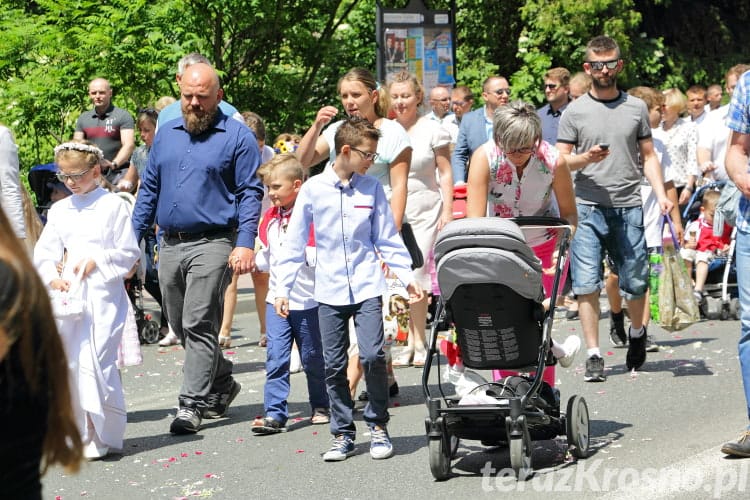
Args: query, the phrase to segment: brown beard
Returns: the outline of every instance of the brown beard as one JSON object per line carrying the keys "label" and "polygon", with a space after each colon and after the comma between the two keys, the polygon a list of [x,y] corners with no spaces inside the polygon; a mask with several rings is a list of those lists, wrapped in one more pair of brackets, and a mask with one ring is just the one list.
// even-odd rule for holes
{"label": "brown beard", "polygon": [[186,130],[192,135],[199,135],[205,132],[210,128],[211,128],[214,122],[218,111],[218,107],[208,110],[202,115],[198,115],[189,108],[187,109],[183,108],[183,116]]}

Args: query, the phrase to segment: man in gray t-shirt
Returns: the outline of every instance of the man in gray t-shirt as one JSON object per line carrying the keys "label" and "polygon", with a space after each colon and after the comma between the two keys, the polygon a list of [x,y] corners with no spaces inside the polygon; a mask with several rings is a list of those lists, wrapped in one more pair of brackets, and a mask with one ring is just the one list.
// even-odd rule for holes
{"label": "man in gray t-shirt", "polygon": [[653,147],[646,104],[642,101],[617,89],[616,78],[624,63],[615,40],[605,36],[597,36],[586,46],[586,61],[582,67],[594,79],[590,92],[571,103],[561,117],[557,146],[574,172],[579,223],[570,251],[573,292],[578,295],[580,317],[588,352],[584,380],[596,382],[606,380],[598,339],[599,301],[602,278],[601,264],[606,249],[620,279],[620,292],[627,301],[631,322],[626,364],[629,369],[639,369],[646,360],[646,332],[642,321],[647,287],[648,262],[645,242],[640,194],[641,173],[639,159],[643,162],[643,173],[651,184],[663,213],[668,212],[672,204],[666,197],[661,169]]}

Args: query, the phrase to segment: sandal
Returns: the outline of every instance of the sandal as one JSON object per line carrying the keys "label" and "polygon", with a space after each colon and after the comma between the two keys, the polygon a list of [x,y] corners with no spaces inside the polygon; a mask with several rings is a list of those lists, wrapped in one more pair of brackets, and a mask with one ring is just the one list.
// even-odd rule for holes
{"label": "sandal", "polygon": [[412,365],[413,352],[405,352],[393,358],[392,363],[393,368],[399,368],[408,367]]}
{"label": "sandal", "polygon": [[218,340],[219,346],[223,348],[229,348],[231,345],[231,335],[226,336],[220,335],[219,334]]}
{"label": "sandal", "polygon": [[325,424],[330,423],[330,410],[327,408],[315,408],[312,415],[311,420],[311,424],[316,425]]}
{"label": "sandal", "polygon": [[258,435],[268,435],[283,432],[287,430],[284,424],[277,421],[270,417],[265,417],[261,418],[256,418],[253,422],[251,428],[252,432]]}

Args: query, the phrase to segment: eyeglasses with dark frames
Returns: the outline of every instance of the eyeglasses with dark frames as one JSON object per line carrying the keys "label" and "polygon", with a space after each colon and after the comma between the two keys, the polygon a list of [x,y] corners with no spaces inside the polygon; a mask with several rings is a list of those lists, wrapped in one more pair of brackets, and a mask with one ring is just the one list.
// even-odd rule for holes
{"label": "eyeglasses with dark frames", "polygon": [[560,86],[557,84],[544,84],[544,88],[547,90],[555,90]]}
{"label": "eyeglasses with dark frames", "polygon": [[501,88],[490,91],[492,92],[498,96],[502,96],[503,94],[509,96],[511,95],[511,89],[509,88]]}
{"label": "eyeglasses with dark frames", "polygon": [[92,168],[92,166],[81,172],[73,174],[66,174],[58,171],[55,175],[59,181],[64,183],[70,180],[75,182],[79,182]]}
{"label": "eyeglasses with dark frames", "polygon": [[596,71],[600,71],[606,66],[610,70],[616,69],[619,63],[619,59],[615,60],[605,61],[587,61],[591,69]]}
{"label": "eyeglasses with dark frames", "polygon": [[379,153],[367,152],[363,151],[353,146],[350,146],[351,149],[359,153],[363,158],[364,159],[368,161],[374,161],[379,157]]}

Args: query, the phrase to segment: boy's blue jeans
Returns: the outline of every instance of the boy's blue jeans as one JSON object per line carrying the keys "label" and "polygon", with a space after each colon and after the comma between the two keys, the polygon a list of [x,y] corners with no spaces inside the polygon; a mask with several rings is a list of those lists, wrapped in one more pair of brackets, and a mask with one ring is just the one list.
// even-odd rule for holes
{"label": "boy's blue jeans", "polygon": [[326,370],[326,383],[331,407],[331,432],[334,436],[343,434],[355,439],[355,426],[353,420],[353,402],[349,389],[347,375],[349,338],[348,329],[348,320],[353,317],[357,338],[360,358],[364,372],[369,400],[365,408],[363,417],[369,426],[377,425],[384,426],[389,421],[388,406],[388,383],[386,367],[386,358],[383,348],[384,343],[382,298],[378,296],[357,304],[345,305],[335,305],[319,304],[319,320]]}
{"label": "boy's blue jeans", "polygon": [[290,360],[293,340],[297,343],[306,376],[310,404],[312,409],[329,407],[328,397],[326,391],[324,362],[319,328],[317,307],[305,310],[292,310],[286,319],[277,315],[273,304],[266,304],[267,340],[266,381],[264,391],[264,399],[265,415],[283,424],[287,423],[288,415],[287,399],[290,391]]}

